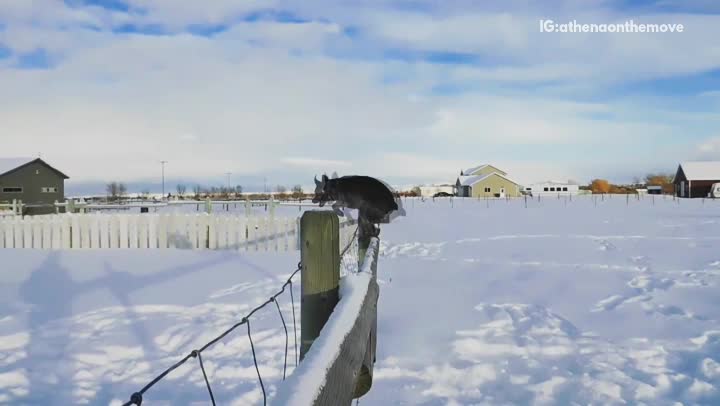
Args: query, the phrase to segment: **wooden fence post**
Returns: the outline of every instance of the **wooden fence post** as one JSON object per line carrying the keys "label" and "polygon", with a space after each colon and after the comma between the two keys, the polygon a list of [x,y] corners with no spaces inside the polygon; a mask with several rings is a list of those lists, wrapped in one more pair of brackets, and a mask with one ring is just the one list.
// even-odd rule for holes
{"label": "wooden fence post", "polygon": [[301,261],[302,265],[301,276],[301,336],[300,359],[301,361],[319,334],[339,301],[340,254],[339,249],[339,219],[335,213],[328,211],[309,211],[304,213],[301,219]]}

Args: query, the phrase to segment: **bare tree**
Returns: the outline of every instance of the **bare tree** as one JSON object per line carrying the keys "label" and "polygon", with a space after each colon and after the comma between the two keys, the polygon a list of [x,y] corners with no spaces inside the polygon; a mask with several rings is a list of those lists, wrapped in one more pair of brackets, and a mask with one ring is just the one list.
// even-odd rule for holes
{"label": "bare tree", "polygon": [[186,186],[183,184],[178,184],[176,187],[177,192],[180,197],[182,197],[186,192]]}
{"label": "bare tree", "polygon": [[234,193],[236,198],[238,198],[242,195],[243,191],[243,187],[240,185],[236,185],[234,189]]}
{"label": "bare tree", "polygon": [[127,188],[125,184],[123,183],[119,183],[118,186],[118,196],[122,199],[127,193]]}
{"label": "bare tree", "polygon": [[301,185],[294,185],[292,189],[292,197],[296,199],[300,199],[304,196],[304,192]]}
{"label": "bare tree", "polygon": [[286,193],[287,189],[285,186],[281,185],[277,185],[276,187],[276,191],[278,194],[282,194]]}
{"label": "bare tree", "polygon": [[201,194],[203,190],[201,186],[199,185],[195,185],[193,188],[194,195],[196,199],[199,199]]}
{"label": "bare tree", "polygon": [[672,184],[674,176],[671,174],[667,174],[660,173],[656,174],[648,174],[646,177],[646,183],[649,185],[662,186]]}
{"label": "bare tree", "polygon": [[230,188],[226,187],[227,186],[224,186],[220,187],[220,193],[222,197],[226,199],[229,198],[230,194]]}
{"label": "bare tree", "polygon": [[143,200],[147,200],[148,199],[150,195],[150,191],[148,189],[144,189],[141,191],[141,195]]}
{"label": "bare tree", "polygon": [[108,183],[106,186],[106,193],[108,197],[109,200],[116,200],[119,195],[119,187],[118,183],[113,181],[113,182]]}

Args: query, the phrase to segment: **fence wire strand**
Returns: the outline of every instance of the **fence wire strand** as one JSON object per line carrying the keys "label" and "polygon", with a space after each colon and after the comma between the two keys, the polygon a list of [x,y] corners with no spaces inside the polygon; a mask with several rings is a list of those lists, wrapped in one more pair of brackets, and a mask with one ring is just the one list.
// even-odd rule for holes
{"label": "fence wire strand", "polygon": [[203,375],[209,394],[213,406],[217,406],[216,405],[213,393],[206,373],[202,359],[202,355],[198,352],[197,355],[199,362],[200,367],[202,371]]}
{"label": "fence wire strand", "polygon": [[275,303],[277,307],[281,320],[285,334],[285,339],[286,337],[285,344],[284,362],[283,375],[283,380],[287,379],[286,378],[287,363],[288,347],[288,343],[289,339],[287,327],[281,310],[279,304],[277,300],[275,300]]}
{"label": "fence wire strand", "polygon": [[351,247],[355,241],[357,237],[358,231],[358,227],[356,227],[350,240],[345,247],[341,253],[340,255],[341,259],[345,254]]}
{"label": "fence wire strand", "polygon": [[[339,276],[344,277],[351,273],[358,272],[358,240],[359,226],[356,226],[349,240],[344,248],[341,252],[340,257],[341,267]],[[346,232],[341,229],[341,233]],[[343,239],[341,236],[341,242]]]}
{"label": "fence wire strand", "polygon": [[[248,337],[250,341],[253,358],[259,381],[263,394],[264,404],[267,404],[267,399],[263,381],[260,374],[250,328],[250,317],[258,311],[273,302],[279,307],[277,303],[277,297],[284,293],[285,289],[289,287],[293,317],[293,326],[295,334],[295,349],[296,367],[297,365],[297,331],[294,304],[294,296],[292,290],[292,280],[295,276],[302,268],[302,264],[298,263],[297,269],[293,272],[282,286],[280,290],[263,303],[256,307],[239,322],[229,328],[199,349],[192,351],[182,359],[157,376],[139,391],[132,394],[129,401],[125,402],[122,406],[141,406],[143,401],[143,397],[147,391],[173,371],[185,363],[191,358],[198,358],[199,364],[202,371],[212,404],[215,405],[215,399],[203,363],[201,353],[221,340],[236,329],[246,323]],[[285,358],[287,361],[287,329],[281,312],[280,311],[281,318],[286,334],[286,349]],[[285,377],[285,368],[283,376]]]}
{"label": "fence wire strand", "polygon": [[254,362],[257,373],[258,379],[260,383],[262,391],[263,397],[263,404],[266,405],[267,401],[265,389],[259,369],[255,350],[251,335],[250,322],[246,319],[247,330],[247,334],[249,339]]}
{"label": "fence wire strand", "polygon": [[295,313],[294,298],[292,286],[292,281],[290,281],[290,287],[289,292],[290,290],[291,303],[293,319],[294,339],[294,349],[295,365],[297,368],[298,364],[298,360],[297,341],[297,337],[296,318]]}

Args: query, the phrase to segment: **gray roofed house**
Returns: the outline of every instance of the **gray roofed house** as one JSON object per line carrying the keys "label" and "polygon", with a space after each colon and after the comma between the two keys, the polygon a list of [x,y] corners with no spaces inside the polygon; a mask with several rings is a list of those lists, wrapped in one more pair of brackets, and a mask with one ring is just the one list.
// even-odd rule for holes
{"label": "gray roofed house", "polygon": [[10,202],[14,200],[22,201],[27,210],[24,214],[42,214],[56,212],[52,205],[55,201],[64,202],[64,181],[70,177],[56,169],[40,158],[0,158],[0,202]]}

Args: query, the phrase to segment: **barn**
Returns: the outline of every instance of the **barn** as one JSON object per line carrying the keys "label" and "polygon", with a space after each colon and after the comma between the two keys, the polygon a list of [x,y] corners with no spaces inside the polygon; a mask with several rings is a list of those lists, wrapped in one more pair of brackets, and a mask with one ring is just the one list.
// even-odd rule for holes
{"label": "barn", "polygon": [[25,214],[43,214],[56,212],[53,206],[55,201],[64,201],[64,181],[69,177],[39,158],[0,158],[0,202],[10,202],[14,200],[22,201],[26,210]]}
{"label": "barn", "polygon": [[720,161],[694,161],[692,162],[686,162],[679,165],[673,182],[676,196],[686,198],[704,198],[709,196],[713,183],[720,183]]}
{"label": "barn", "polygon": [[579,185],[568,182],[552,181],[547,181],[531,185],[525,188],[525,191],[533,196],[554,196],[561,195],[565,196],[572,195],[579,195]]}

